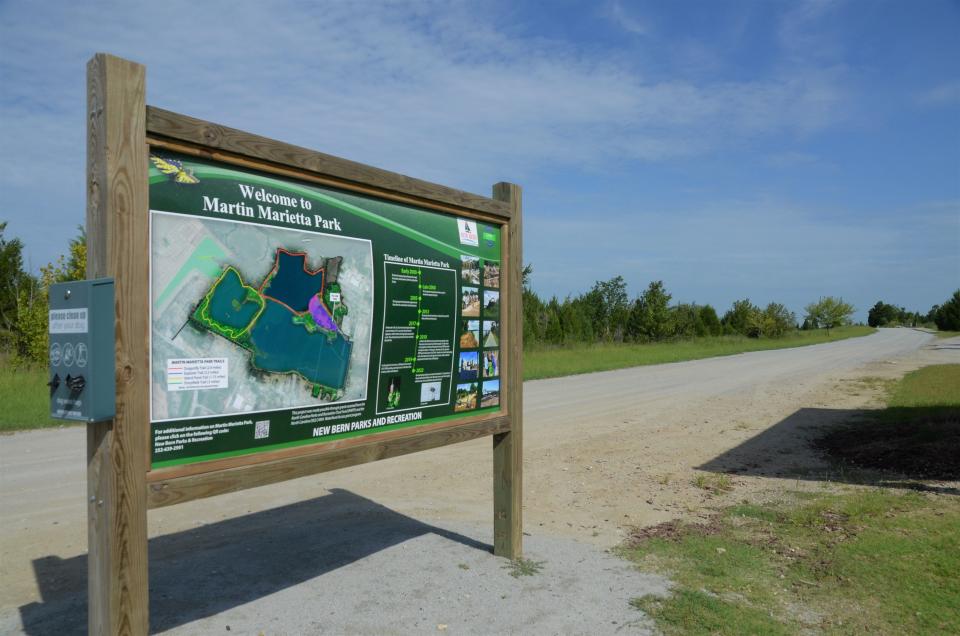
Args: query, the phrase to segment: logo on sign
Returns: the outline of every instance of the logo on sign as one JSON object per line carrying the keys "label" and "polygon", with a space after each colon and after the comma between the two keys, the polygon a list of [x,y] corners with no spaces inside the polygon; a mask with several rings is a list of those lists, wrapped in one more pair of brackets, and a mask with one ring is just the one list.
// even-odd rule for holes
{"label": "logo on sign", "polygon": [[459,237],[461,244],[477,247],[479,244],[477,225],[475,221],[464,219],[458,219]]}

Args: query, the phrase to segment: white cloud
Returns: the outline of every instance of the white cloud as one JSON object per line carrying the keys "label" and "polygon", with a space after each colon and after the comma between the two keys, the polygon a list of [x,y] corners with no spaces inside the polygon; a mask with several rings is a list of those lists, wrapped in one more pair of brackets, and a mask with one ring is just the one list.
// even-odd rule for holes
{"label": "white cloud", "polygon": [[781,16],[778,32],[779,40],[787,60],[804,63],[825,59],[838,57],[840,53],[840,39],[835,37],[826,27],[824,21],[844,3],[840,0],[803,0],[790,4],[790,9]]}
{"label": "white cloud", "polygon": [[[544,161],[570,164],[638,158],[653,160],[710,150],[742,135],[817,128],[828,125],[842,94],[837,78],[822,72],[784,79],[696,84],[685,82],[648,83],[610,57],[585,54],[564,43],[516,40],[490,28],[483,29],[465,7],[414,5],[413,11],[393,5],[335,3],[306,10],[263,5],[190,4],[188,9],[169,2],[147,4],[132,12],[123,5],[97,10],[89,5],[63,5],[46,24],[35,19],[39,9],[7,7],[0,40],[6,42],[3,66],[14,94],[3,101],[4,117],[19,118],[42,102],[51,118],[75,111],[82,105],[82,61],[99,47],[148,63],[150,101],[311,144],[370,157],[372,148],[400,155],[417,169],[434,162],[451,167],[463,162],[489,164],[491,158],[506,158],[519,170]],[[225,11],[230,13],[232,28],[216,27]]]}
{"label": "white cloud", "polygon": [[[842,72],[809,68],[767,79],[649,82],[611,51],[583,50],[568,42],[518,38],[497,26],[498,17],[482,5],[433,3],[190,3],[170,2],[137,4],[124,2],[46,3],[8,2],[0,6],[0,119],[4,141],[0,156],[6,168],[0,177],[0,187],[21,191],[42,187],[49,195],[30,212],[15,210],[11,231],[22,234],[29,245],[42,245],[58,222],[68,234],[83,216],[85,61],[100,49],[147,64],[148,103],[367,163],[486,194],[490,183],[505,179],[519,181],[558,168],[601,169],[636,160],[659,161],[704,154],[766,136],[785,133],[803,135],[830,126],[845,117]],[[56,254],[41,253],[38,260],[48,260]]]}
{"label": "white cloud", "polygon": [[648,35],[651,31],[650,26],[633,11],[628,11],[619,0],[612,0],[609,4],[607,10],[607,14],[619,27],[632,34],[642,36]]}
{"label": "white cloud", "polygon": [[938,85],[920,93],[915,100],[921,105],[929,107],[947,107],[960,105],[960,81],[950,81]]}

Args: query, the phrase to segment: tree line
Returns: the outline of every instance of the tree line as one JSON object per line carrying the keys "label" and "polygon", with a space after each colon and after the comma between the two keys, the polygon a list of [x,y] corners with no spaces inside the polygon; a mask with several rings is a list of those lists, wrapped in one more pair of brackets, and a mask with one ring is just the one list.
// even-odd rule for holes
{"label": "tree line", "polygon": [[48,292],[52,284],[85,278],[86,262],[86,237],[83,228],[79,228],[78,235],[70,241],[67,255],[61,255],[56,261],[42,266],[39,275],[31,274],[23,265],[23,243],[19,238],[7,239],[4,235],[8,223],[0,221],[0,351],[12,357],[14,362],[45,363],[48,355]]}
{"label": "tree line", "polygon": [[[693,338],[735,335],[753,338],[779,338],[798,330],[829,329],[850,323],[855,307],[839,298],[828,296],[806,305],[802,323],[798,323],[796,315],[780,303],[772,302],[763,307],[753,304],[748,298],[736,300],[722,316],[709,304],[675,303],[662,281],[653,281],[634,299],[629,298],[625,279],[621,276],[597,282],[586,292],[575,296],[542,298],[529,287],[533,268],[528,264],[523,271],[523,325],[525,346],[619,342],[650,343]],[[47,356],[48,291],[51,284],[84,278],[86,266],[86,237],[82,226],[70,242],[67,254],[40,268],[40,275],[33,275],[23,266],[23,241],[4,237],[7,222],[0,222],[0,350],[17,361],[43,363]],[[868,313],[869,326],[935,326],[942,330],[960,330],[960,292],[959,288],[950,298],[923,315],[879,301]]]}
{"label": "tree line", "polygon": [[754,338],[779,338],[795,330],[823,328],[829,329],[849,323],[855,308],[838,297],[824,297],[807,305],[803,325],[798,324],[795,314],[780,303],[772,302],[763,307],[753,304],[748,298],[735,301],[721,318],[710,304],[685,303],[671,304],[672,297],[662,281],[653,281],[634,299],[630,300],[623,276],[596,282],[590,290],[577,296],[542,298],[529,286],[533,268],[527,264],[523,273],[524,344],[528,346],[610,342],[648,343],[708,336],[737,335]]}
{"label": "tree line", "polygon": [[942,331],[960,331],[960,288],[942,304],[935,304],[929,311],[924,314],[886,303],[880,300],[868,311],[868,324],[873,327],[891,327],[896,326],[919,327],[935,327]]}

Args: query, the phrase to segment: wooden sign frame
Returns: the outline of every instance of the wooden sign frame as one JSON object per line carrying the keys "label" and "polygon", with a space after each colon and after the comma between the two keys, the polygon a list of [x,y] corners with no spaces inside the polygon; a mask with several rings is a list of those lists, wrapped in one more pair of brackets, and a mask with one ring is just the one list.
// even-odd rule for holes
{"label": "wooden sign frame", "polygon": [[[87,426],[89,630],[91,634],[146,634],[149,630],[147,532],[147,508],[156,508],[488,436],[493,436],[493,504],[494,554],[515,560],[521,555],[522,431],[522,259],[521,188],[509,183],[494,184],[492,198],[466,193],[145,105],[145,66],[106,54],[96,54],[88,64],[87,212],[88,278],[112,277],[115,281],[116,371],[116,415],[113,420]],[[150,470],[150,386],[149,257],[150,253],[148,167],[149,148],[159,148],[456,215],[499,225],[503,239],[501,295],[501,409],[497,413],[235,458]]]}

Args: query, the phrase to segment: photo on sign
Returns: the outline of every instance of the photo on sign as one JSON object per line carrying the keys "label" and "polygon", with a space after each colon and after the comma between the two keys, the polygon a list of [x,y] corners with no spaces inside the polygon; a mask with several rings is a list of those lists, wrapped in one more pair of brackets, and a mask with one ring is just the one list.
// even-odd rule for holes
{"label": "photo on sign", "polygon": [[463,287],[461,293],[461,312],[464,317],[479,317],[480,313],[480,296],[478,288],[474,287]]}
{"label": "photo on sign", "polygon": [[474,349],[478,347],[480,342],[480,320],[461,320],[461,334],[459,338],[459,344],[461,349]]}
{"label": "photo on sign", "polygon": [[482,373],[483,377],[488,378],[499,376],[500,367],[499,366],[499,351],[484,351],[482,358]]}
{"label": "photo on sign", "polygon": [[458,377],[460,381],[476,380],[479,376],[479,353],[476,351],[465,351],[460,353],[458,370]]}
{"label": "photo on sign", "polygon": [[488,290],[483,291],[483,307],[484,317],[497,316],[499,315],[499,299],[500,295],[498,291]]}
{"label": "photo on sign", "polygon": [[[319,405],[332,401],[350,401],[366,399],[373,307],[373,271],[371,243],[367,240],[241,222],[152,211],[151,220],[152,419],[156,421]],[[169,375],[167,360],[198,361],[223,358],[228,384],[194,382],[188,390],[175,388],[180,377]],[[183,373],[200,373],[195,366],[183,366]]]}
{"label": "photo on sign", "polygon": [[500,330],[499,320],[483,320],[482,343],[484,348],[495,348],[499,346]]}
{"label": "photo on sign", "polygon": [[467,255],[461,255],[461,275],[463,282],[474,285],[479,285],[481,273],[480,262],[480,258]]}
{"label": "photo on sign", "polygon": [[493,262],[485,260],[483,263],[483,283],[484,287],[493,288],[500,288],[500,266],[498,262]]}
{"label": "photo on sign", "polygon": [[459,412],[472,410],[477,407],[477,393],[478,383],[474,382],[462,383],[457,385],[454,411]]}
{"label": "photo on sign", "polygon": [[394,376],[390,378],[387,386],[386,405],[387,409],[396,409],[400,403],[401,394],[402,376]]}
{"label": "photo on sign", "polygon": [[442,398],[442,381],[436,381],[434,382],[426,382],[421,384],[421,393],[420,402],[423,404],[438,401]]}
{"label": "photo on sign", "polygon": [[482,384],[481,407],[497,406],[500,402],[500,380],[485,380]]}

